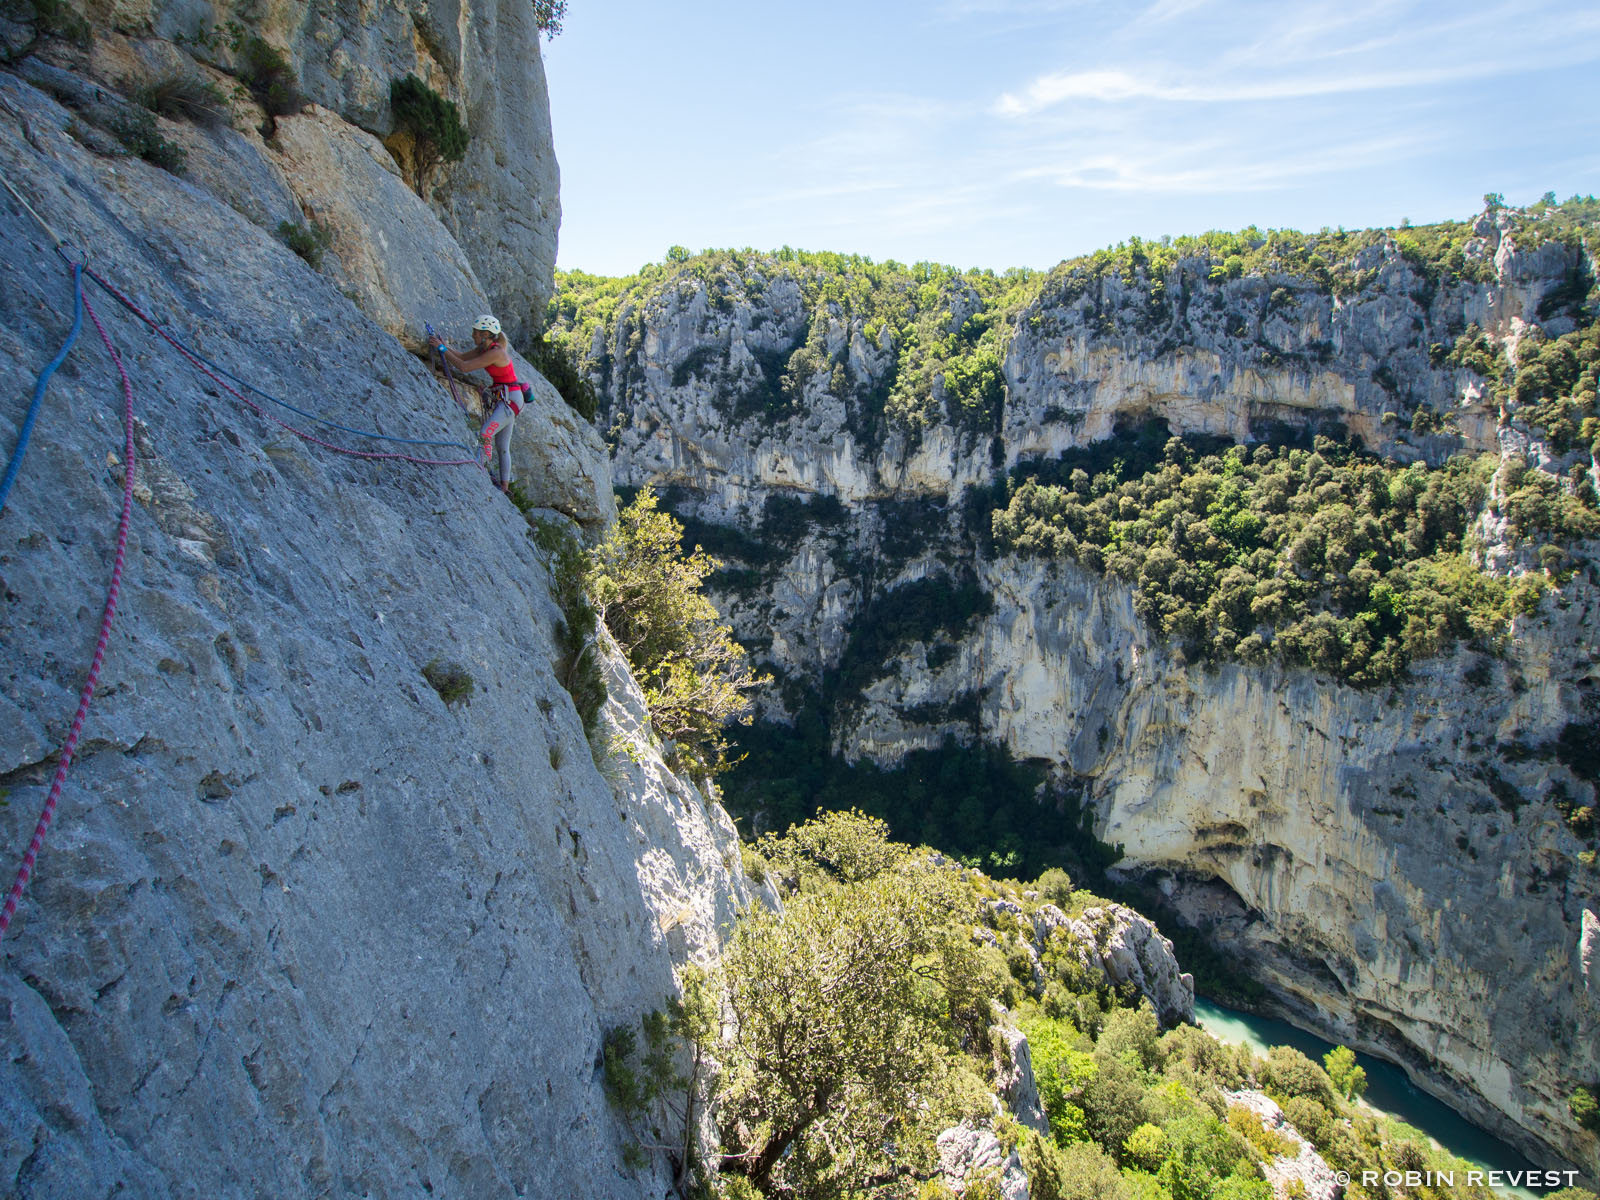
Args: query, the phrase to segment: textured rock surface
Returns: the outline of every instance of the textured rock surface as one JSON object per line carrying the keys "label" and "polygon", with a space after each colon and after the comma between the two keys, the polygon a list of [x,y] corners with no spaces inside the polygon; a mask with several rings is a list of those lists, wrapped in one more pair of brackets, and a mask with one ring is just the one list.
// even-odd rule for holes
{"label": "textured rock surface", "polygon": [[[304,442],[243,408],[97,291],[90,294],[135,379],[139,456],[136,506],[119,614],[94,709],[37,873],[0,952],[0,1187],[25,1196],[476,1195],[660,1196],[665,1182],[626,1167],[597,1066],[603,1029],[663,1003],[677,963],[709,953],[742,888],[732,827],[645,748],[596,758],[552,669],[559,614],[527,526],[475,469],[354,460]],[[349,423],[412,438],[472,440],[447,394],[415,357],[255,222],[201,187],[134,160],[95,157],[69,136],[70,114],[11,76],[2,75],[0,168],[109,277],[182,338],[264,390]],[[57,376],[0,531],[0,828],[9,871],[27,839],[88,663],[109,571],[123,466],[115,374],[89,329]],[[68,275],[41,232],[8,197],[0,201],[0,376],[0,445],[13,447],[34,372],[64,338],[72,312]],[[542,388],[527,430],[557,464],[587,439]],[[605,463],[596,458],[558,482],[598,517]],[[471,695],[448,707],[422,674],[435,661],[470,673]],[[397,189],[373,196],[398,225],[428,228],[422,202]],[[613,665],[613,727],[637,729],[640,703]],[[240,136],[225,151],[262,179],[283,168]],[[423,280],[399,300],[421,311],[446,301]],[[336,140],[320,114],[298,120]]]}
{"label": "textured rock surface", "polygon": [[1048,1122],[1039,1095],[1033,1070],[1029,1040],[1024,1032],[1003,1020],[991,1028],[991,1034],[1004,1049],[996,1064],[996,1093],[1022,1125],[1045,1134],[1049,1132]]}
{"label": "textured rock surface", "polygon": [[1259,1118],[1266,1129],[1287,1139],[1298,1148],[1293,1156],[1279,1155],[1264,1164],[1263,1174],[1271,1186],[1276,1200],[1302,1197],[1306,1200],[1336,1200],[1344,1195],[1344,1188],[1333,1170],[1314,1148],[1286,1118],[1276,1102],[1260,1091],[1223,1092],[1230,1105],[1239,1105]]}
{"label": "textured rock surface", "polygon": [[965,1194],[969,1185],[975,1180],[998,1181],[1003,1200],[1029,1200],[1029,1184],[1016,1152],[1007,1154],[992,1131],[963,1124],[940,1134],[937,1139],[941,1171],[946,1185],[959,1196]]}
{"label": "textured rock surface", "polygon": [[1121,904],[1089,908],[1066,925],[1085,965],[1102,970],[1112,984],[1131,983],[1150,999],[1161,1021],[1167,1025],[1193,1022],[1194,988],[1193,978],[1180,970],[1170,941],[1160,935],[1148,919]]}
{"label": "textured rock surface", "polygon": [[[454,235],[515,340],[527,337],[550,295],[560,217],[559,186],[539,39],[532,5],[525,0],[414,0],[344,4],[283,0],[200,3],[195,0],[91,0],[86,6],[101,36],[94,54],[107,66],[104,79],[122,78],[132,56],[177,67],[191,51],[217,66],[234,70],[238,58],[222,39],[209,47],[193,39],[236,22],[284,53],[307,97],[351,124],[383,139],[394,131],[388,93],[393,80],[414,74],[457,105],[472,141],[462,162],[443,166],[425,189],[431,206]],[[190,39],[181,51],[171,43]]]}
{"label": "textured rock surface", "polygon": [[[1110,278],[1091,292],[1048,294],[1020,318],[1005,362],[1006,404],[997,440],[936,426],[919,438],[862,436],[859,413],[830,392],[826,368],[803,386],[804,402],[772,421],[752,398],[772,382],[771,362],[823,326],[819,343],[868,390],[886,385],[895,355],[824,306],[810,313],[792,280],[716,291],[689,275],[661,286],[597,335],[592,350],[617,436],[614,465],[620,482],[662,486],[676,511],[753,536],[770,563],[730,556],[747,580],[721,597],[742,636],[799,686],[836,667],[876,602],[919,579],[959,580],[970,569],[993,610],[869,665],[860,701],[831,713],[837,751],[889,763],[951,737],[1002,742],[1019,758],[1044,759],[1082,791],[1100,839],[1124,847],[1123,870],[1158,883],[1172,904],[1242,954],[1300,1023],[1402,1063],[1419,1083],[1544,1161],[1558,1157],[1600,1173],[1600,1143],[1567,1113],[1571,1080],[1600,1074],[1600,1016],[1588,976],[1600,882],[1552,799],[1594,804],[1593,786],[1559,762],[1552,748],[1569,723],[1593,722],[1600,665],[1592,629],[1600,595],[1582,572],[1535,618],[1519,618],[1505,659],[1463,653],[1419,665],[1406,687],[1361,693],[1304,670],[1194,667],[1149,632],[1123,585],[1069,566],[982,556],[962,515],[963,490],[1003,466],[1102,438],[1120,419],[1163,414],[1175,429],[1258,437],[1279,421],[1299,430],[1341,426],[1397,458],[1438,460],[1463,447],[1569,465],[1488,404],[1482,380],[1429,354],[1473,321],[1513,348],[1579,262],[1559,244],[1523,250],[1487,217],[1471,252],[1496,264],[1494,281],[1431,286],[1391,242],[1361,252],[1368,285],[1338,299],[1291,278],[1208,280],[1191,263],[1177,282],[1186,299],[1152,323],[1145,294]],[[1456,435],[1414,435],[1382,417],[1401,399],[1455,417]],[[769,501],[811,501],[802,529],[779,538],[765,519]],[[1491,563],[1509,565],[1496,529],[1482,529]],[[1562,334],[1572,322],[1554,316],[1544,330]]]}

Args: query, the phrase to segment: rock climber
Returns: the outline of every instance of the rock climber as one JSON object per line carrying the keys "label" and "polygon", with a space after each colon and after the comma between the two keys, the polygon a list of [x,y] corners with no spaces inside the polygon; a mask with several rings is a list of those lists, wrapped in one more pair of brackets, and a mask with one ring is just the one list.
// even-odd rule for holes
{"label": "rock climber", "polygon": [[508,494],[511,481],[510,447],[513,423],[520,410],[525,387],[517,380],[507,341],[499,321],[492,314],[478,317],[472,328],[474,352],[462,354],[449,349],[442,341],[436,347],[451,367],[463,372],[485,369],[492,383],[485,389],[480,387],[488,412],[481,430],[485,461],[490,467],[491,477],[500,491]]}

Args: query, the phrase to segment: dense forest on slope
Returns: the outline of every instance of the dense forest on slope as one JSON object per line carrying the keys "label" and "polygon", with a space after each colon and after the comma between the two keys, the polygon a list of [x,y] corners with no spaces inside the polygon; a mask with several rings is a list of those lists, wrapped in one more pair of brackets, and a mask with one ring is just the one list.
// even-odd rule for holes
{"label": "dense forest on slope", "polygon": [[[1536,611],[1543,592],[1579,566],[1572,543],[1600,532],[1596,492],[1587,472],[1576,472],[1570,490],[1548,474],[1486,455],[1453,457],[1438,469],[1389,462],[1319,435],[1313,448],[1229,445],[1219,453],[1197,453],[1196,439],[1164,438],[1160,421],[1075,453],[997,487],[991,533],[997,551],[1071,559],[1136,586],[1138,610],[1153,629],[1195,657],[1259,662],[1270,656],[1334,673],[1357,687],[1402,679],[1408,665],[1469,641],[1490,650],[1499,645],[1514,614]],[[1513,578],[1480,570],[1475,557],[1475,527],[1485,509],[1535,554],[1536,568]]]}
{"label": "dense forest on slope", "polygon": [[[941,1176],[936,1138],[959,1121],[994,1130],[1002,1153],[1014,1152],[1038,1200],[1270,1200],[1269,1170],[1296,1196],[1316,1172],[1302,1142],[1354,1178],[1345,1193],[1352,1200],[1491,1196],[1466,1180],[1466,1165],[1433,1147],[1423,1134],[1358,1106],[1365,1078],[1348,1050],[1335,1050],[1320,1064],[1285,1046],[1260,1059],[1186,1024],[1163,1030],[1150,1000],[1131,981],[1117,984],[1096,964],[1121,920],[1111,904],[1053,868],[1026,886],[955,865],[936,852],[889,841],[882,823],[855,813],[836,813],[747,848],[747,868],[785,896],[783,917],[758,907],[741,922],[715,972],[689,971],[686,1003],[607,1034],[607,1089],[649,1153],[672,1154],[698,1096],[716,1113],[719,1144],[678,1163],[699,1169],[707,1194],[738,1200],[765,1195],[942,1199],[955,1196]],[[1045,1121],[1038,1132],[992,1103],[1012,1065],[1005,1027],[1013,1023],[1026,1032]],[[999,1197],[1002,1168],[988,1168],[965,1179],[967,1197]],[[1394,1183],[1393,1172],[1455,1172],[1456,1185]],[[718,996],[732,1016],[714,1020]]]}

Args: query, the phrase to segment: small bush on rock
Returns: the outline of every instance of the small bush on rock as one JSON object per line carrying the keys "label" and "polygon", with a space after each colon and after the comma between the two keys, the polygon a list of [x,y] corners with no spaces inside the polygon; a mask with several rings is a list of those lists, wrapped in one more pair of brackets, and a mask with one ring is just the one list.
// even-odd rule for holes
{"label": "small bush on rock", "polygon": [[195,75],[183,72],[172,72],[134,89],[133,96],[135,102],[154,113],[172,119],[180,119],[209,128],[217,128],[229,122],[228,98],[213,84]]}
{"label": "small bush on rock", "polygon": [[268,127],[275,132],[275,117],[298,113],[306,102],[293,69],[282,52],[258,36],[251,35],[238,40],[235,48],[239,56],[239,75],[251,94],[268,115]]}
{"label": "small bush on rock", "polygon": [[396,131],[410,135],[415,173],[414,186],[420,195],[427,176],[442,162],[461,161],[471,138],[461,121],[459,109],[454,102],[447,100],[413,74],[391,82],[390,96]]}
{"label": "small bush on rock", "polygon": [[331,243],[331,232],[323,225],[313,219],[306,227],[287,221],[280,222],[277,232],[280,239],[314,269],[320,270],[325,253]]}
{"label": "small bush on rock", "polygon": [[114,117],[109,130],[130,153],[173,173],[182,173],[186,166],[187,154],[184,148],[161,135],[157,126],[155,115],[151,112],[137,109],[129,109]]}
{"label": "small bush on rock", "polygon": [[454,663],[442,663],[437,658],[422,667],[422,674],[447,706],[451,706],[470,697],[474,688],[474,679],[461,665]]}

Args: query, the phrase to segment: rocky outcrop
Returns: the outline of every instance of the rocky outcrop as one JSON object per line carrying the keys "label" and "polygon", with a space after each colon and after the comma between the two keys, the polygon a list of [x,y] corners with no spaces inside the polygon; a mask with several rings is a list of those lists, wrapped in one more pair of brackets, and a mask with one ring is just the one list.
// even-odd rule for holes
{"label": "rocky outcrop", "polygon": [[964,1123],[940,1134],[937,1139],[943,1182],[958,1196],[965,1195],[968,1188],[981,1179],[991,1187],[997,1184],[1003,1200],[1029,1200],[1029,1182],[1015,1150],[1007,1153],[993,1131]]}
{"label": "rocky outcrop", "polygon": [[[667,1179],[628,1165],[597,1067],[604,1030],[659,1006],[675,990],[674,966],[710,954],[744,894],[735,834],[717,807],[669,772],[639,733],[641,702],[613,661],[608,728],[592,745],[555,673],[561,624],[548,565],[521,516],[470,467],[350,457],[294,435],[288,424],[367,453],[475,459],[474,437],[437,379],[368,313],[264,230],[306,182],[298,167],[324,163],[329,191],[378,183],[350,230],[402,314],[488,304],[444,226],[406,189],[388,186],[375,141],[322,111],[282,118],[276,147],[223,129],[188,181],[137,160],[93,154],[72,114],[13,75],[0,74],[0,171],[102,274],[175,335],[254,387],[249,405],[197,371],[98,288],[88,291],[135,384],[136,500],[119,611],[95,703],[39,866],[0,950],[0,1187],[26,1196],[479,1195],[660,1196]],[[116,375],[90,327],[57,375],[0,528],[0,829],[9,869],[26,843],[81,687],[110,568],[123,456]],[[8,195],[0,199],[0,369],[8,396],[21,397],[72,321],[71,278],[46,235]],[[540,500],[587,522],[603,522],[610,494],[599,440],[542,387],[522,431],[521,462],[550,464]],[[350,427],[439,444],[427,448],[355,437],[268,403],[264,392]],[[342,44],[332,9],[294,26],[301,48]],[[464,266],[454,289],[400,269],[412,255]],[[166,27],[184,14],[118,7],[115,20]],[[15,446],[22,405],[0,408],[0,445]],[[467,687],[460,696],[430,685],[444,667]],[[407,13],[371,11],[372,37]],[[377,229],[408,230],[386,246]]]}
{"label": "rocky outcrop", "polygon": [[1065,924],[1083,964],[1101,971],[1113,985],[1130,983],[1149,999],[1164,1025],[1193,1022],[1194,988],[1193,977],[1180,971],[1170,940],[1163,938],[1148,919],[1120,904],[1086,908],[1079,916]]}
{"label": "rocky outcrop", "polygon": [[[1537,615],[1518,617],[1503,658],[1468,650],[1417,666],[1406,686],[1362,692],[1299,668],[1193,665],[1139,620],[1126,586],[1072,566],[986,555],[963,510],[964,491],[1009,466],[1103,438],[1120,421],[1162,415],[1173,429],[1255,439],[1279,431],[1344,431],[1401,460],[1436,462],[1461,449],[1521,457],[1563,474],[1574,464],[1493,404],[1483,380],[1442,353],[1473,322],[1511,350],[1537,324],[1551,337],[1573,327],[1554,298],[1594,264],[1564,244],[1520,245],[1509,221],[1486,214],[1466,250],[1484,280],[1428,273],[1395,238],[1379,239],[1349,265],[1359,283],[1337,294],[1295,276],[1229,276],[1204,260],[1180,261],[1159,297],[1147,281],[1059,274],[1016,320],[1004,363],[1005,403],[993,432],[936,423],[914,434],[873,423],[861,397],[884,394],[894,377],[896,346],[825,301],[808,308],[796,275],[743,260],[715,279],[669,274],[595,335],[590,355],[610,409],[619,482],[661,486],[676,511],[721,530],[733,570],[720,600],[740,633],[787,681],[767,707],[779,719],[838,667],[878,601],[920,581],[975,581],[988,607],[893,648],[884,661],[849,664],[860,694],[829,712],[837,753],[891,763],[950,738],[1002,742],[1019,758],[1045,761],[1081,794],[1099,838],[1122,849],[1121,871],[1161,889],[1170,905],[1237,952],[1301,1024],[1402,1063],[1416,1081],[1535,1156],[1600,1169],[1600,1147],[1566,1110],[1572,1080],[1600,1076],[1600,1017],[1590,1001],[1585,914],[1600,910],[1593,855],[1557,805],[1594,805],[1594,782],[1561,759],[1561,737],[1593,724],[1600,672],[1588,628],[1600,601],[1591,572],[1578,571]],[[828,360],[800,388],[773,389],[802,344]],[[1486,562],[1521,570],[1486,523]]]}
{"label": "rocky outcrop", "polygon": [[1236,1092],[1223,1092],[1224,1099],[1231,1105],[1238,1105],[1258,1118],[1266,1130],[1286,1140],[1295,1147],[1294,1155],[1276,1154],[1263,1164],[1263,1175],[1271,1186],[1275,1200],[1337,1200],[1344,1195],[1345,1186],[1311,1143],[1287,1120],[1276,1102],[1262,1092],[1248,1089]]}
{"label": "rocky outcrop", "polygon": [[[353,127],[383,139],[395,132],[389,99],[391,82],[414,74],[458,107],[471,139],[463,161],[443,166],[424,188],[429,205],[453,235],[515,341],[530,336],[551,293],[560,216],[559,180],[534,6],[524,0],[411,0],[402,4],[307,3],[303,0],[195,5],[164,0],[89,0],[85,7],[97,30],[92,72],[104,79],[144,81],[174,70],[193,70],[193,59],[236,73],[242,59],[229,34],[233,25],[282,51],[306,97]],[[406,241],[393,246],[397,263],[405,261]],[[304,205],[306,216],[320,216],[315,204]]]}
{"label": "rocky outcrop", "polygon": [[989,1030],[996,1049],[994,1088],[998,1098],[1023,1126],[1044,1134],[1049,1132],[1048,1122],[1039,1094],[1032,1064],[1031,1050],[1027,1036],[1023,1031],[1006,1022],[1003,1018]]}

